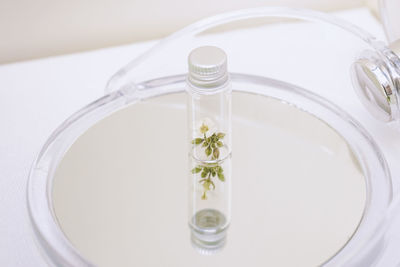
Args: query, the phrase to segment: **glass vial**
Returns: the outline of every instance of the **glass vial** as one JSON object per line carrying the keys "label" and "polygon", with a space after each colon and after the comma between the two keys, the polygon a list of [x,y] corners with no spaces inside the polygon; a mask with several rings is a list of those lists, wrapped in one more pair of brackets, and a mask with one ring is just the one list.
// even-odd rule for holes
{"label": "glass vial", "polygon": [[231,97],[232,91],[227,66],[227,57],[224,51],[216,47],[210,46],[204,46],[193,50],[190,54],[188,59],[189,71],[187,79],[189,142],[190,186],[189,193],[189,223],[191,230],[192,244],[203,253],[212,253],[222,248],[226,240],[226,232],[230,222],[231,210]]}

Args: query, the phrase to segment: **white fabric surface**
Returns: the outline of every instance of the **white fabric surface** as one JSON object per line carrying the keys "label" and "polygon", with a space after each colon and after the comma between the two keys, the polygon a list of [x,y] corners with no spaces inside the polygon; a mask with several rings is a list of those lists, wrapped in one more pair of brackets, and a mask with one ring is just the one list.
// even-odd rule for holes
{"label": "white fabric surface", "polygon": [[[45,264],[33,241],[26,206],[26,185],[30,167],[35,156],[51,132],[64,120],[80,108],[101,96],[107,80],[119,68],[151,46],[155,42],[147,42],[89,52],[0,66],[0,80],[1,84],[0,95],[0,144],[0,266],[41,266]],[[339,13],[339,16],[365,29],[383,40],[383,31],[378,23],[366,9],[358,9]],[[371,119],[369,115],[356,116],[377,140],[382,147],[390,164],[394,167],[395,158],[399,150],[395,151],[379,131],[380,123]]]}

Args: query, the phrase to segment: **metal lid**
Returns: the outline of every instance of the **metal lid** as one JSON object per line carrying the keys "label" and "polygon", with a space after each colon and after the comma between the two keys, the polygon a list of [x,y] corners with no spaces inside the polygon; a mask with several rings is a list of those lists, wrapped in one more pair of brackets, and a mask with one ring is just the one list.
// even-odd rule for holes
{"label": "metal lid", "polygon": [[191,83],[197,86],[210,88],[219,86],[223,84],[228,80],[227,65],[227,56],[225,52],[221,49],[217,47],[213,46],[204,46],[194,49],[190,54],[188,60],[189,69],[189,73],[188,78]]}
{"label": "metal lid", "polygon": [[364,53],[353,65],[353,83],[356,92],[360,100],[373,116],[382,121],[389,122],[398,118],[397,79],[396,73],[393,69],[394,65],[388,63],[390,59],[386,60],[381,56],[371,51],[364,51]]}

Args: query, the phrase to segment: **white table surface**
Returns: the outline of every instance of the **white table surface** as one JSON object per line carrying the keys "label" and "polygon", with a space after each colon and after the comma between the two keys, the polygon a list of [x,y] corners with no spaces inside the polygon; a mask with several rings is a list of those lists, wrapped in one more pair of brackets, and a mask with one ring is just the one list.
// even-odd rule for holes
{"label": "white table surface", "polygon": [[[30,167],[36,155],[47,138],[56,127],[78,109],[102,96],[104,87],[109,77],[122,66],[156,42],[146,42],[88,52],[0,66],[0,141],[0,266],[41,266],[45,264],[32,238],[26,205],[26,185]],[[392,168],[396,167],[394,163],[399,151],[399,144],[392,147],[386,137],[378,131],[382,124],[371,119],[368,114],[362,114],[358,105],[355,109],[356,117],[369,130],[383,150]],[[365,29],[379,38],[384,39],[382,28],[376,19],[371,15],[367,9],[357,9],[338,13],[337,15]],[[396,136],[390,132],[392,141]]]}

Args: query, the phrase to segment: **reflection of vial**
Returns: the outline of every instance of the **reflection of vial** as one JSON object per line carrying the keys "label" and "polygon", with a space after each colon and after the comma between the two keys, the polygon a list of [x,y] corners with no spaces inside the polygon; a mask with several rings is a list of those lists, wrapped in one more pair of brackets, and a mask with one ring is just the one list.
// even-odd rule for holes
{"label": "reflection of vial", "polygon": [[224,245],[226,238],[226,231],[229,225],[230,219],[231,169],[231,88],[227,67],[227,56],[219,47],[205,46],[193,50],[189,56],[189,73],[187,78],[189,133],[190,151],[189,149],[190,176],[189,223],[192,233],[192,243],[201,251],[208,253],[219,250]]}

